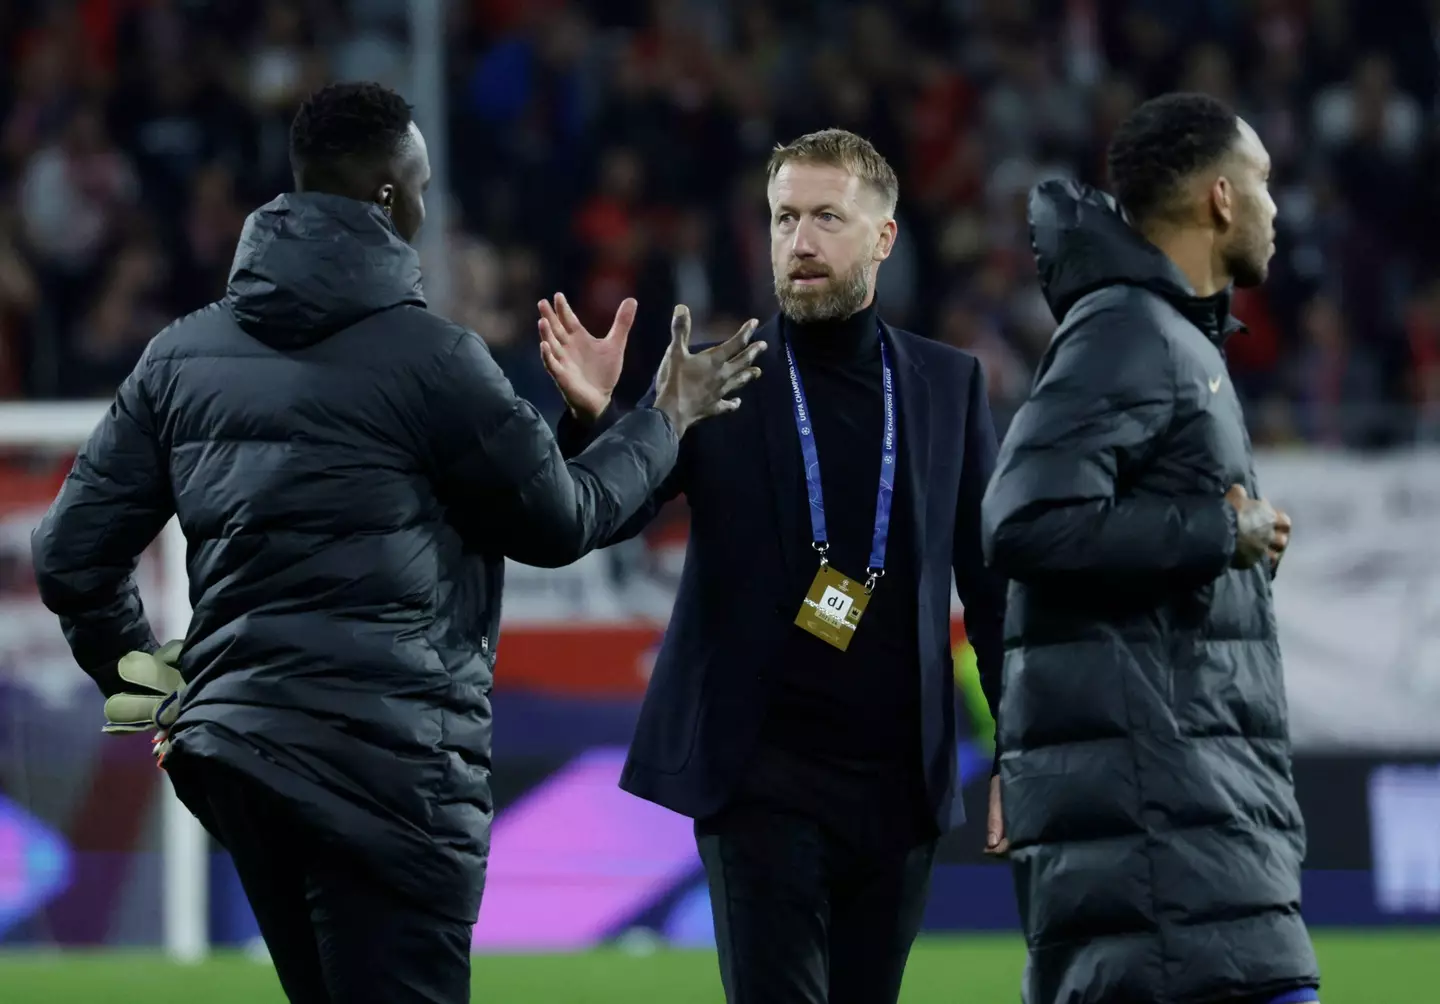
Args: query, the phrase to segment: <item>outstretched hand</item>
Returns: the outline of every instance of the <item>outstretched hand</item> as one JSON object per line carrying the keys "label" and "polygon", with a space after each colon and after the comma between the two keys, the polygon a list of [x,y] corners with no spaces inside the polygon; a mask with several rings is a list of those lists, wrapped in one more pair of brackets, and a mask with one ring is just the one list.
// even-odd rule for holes
{"label": "outstretched hand", "polygon": [[690,351],[691,317],[688,307],[677,305],[672,320],[672,339],[655,380],[655,407],[669,415],[678,435],[683,435],[694,422],[733,411],[741,405],[739,399],[729,396],[760,375],[760,370],[753,364],[766,347],[766,343],[750,341],[758,325],[758,320],[750,319],[727,341],[696,353]]}
{"label": "outstretched hand", "polygon": [[556,293],[553,304],[543,299],[538,305],[541,316],[538,323],[542,361],[575,417],[591,422],[606,409],[621,375],[626,344],[636,316],[637,302],[631,297],[621,302],[609,331],[602,339],[592,336],[581,323],[563,294]]}

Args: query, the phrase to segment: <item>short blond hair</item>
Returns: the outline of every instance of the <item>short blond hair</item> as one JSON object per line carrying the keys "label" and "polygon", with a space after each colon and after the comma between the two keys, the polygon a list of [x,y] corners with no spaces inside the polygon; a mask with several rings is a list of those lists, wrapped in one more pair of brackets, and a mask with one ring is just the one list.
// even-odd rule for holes
{"label": "short blond hair", "polygon": [[788,144],[776,145],[767,167],[767,182],[773,182],[781,168],[792,162],[836,167],[849,172],[883,196],[887,214],[893,214],[898,201],[898,179],[892,167],[867,139],[847,130],[831,128],[804,135]]}

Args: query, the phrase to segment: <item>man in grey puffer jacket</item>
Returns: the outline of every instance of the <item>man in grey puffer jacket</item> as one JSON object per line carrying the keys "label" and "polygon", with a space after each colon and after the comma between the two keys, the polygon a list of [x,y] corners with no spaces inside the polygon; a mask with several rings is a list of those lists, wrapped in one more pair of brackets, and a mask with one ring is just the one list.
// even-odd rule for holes
{"label": "man in grey puffer jacket", "polygon": [[607,540],[656,492],[675,466],[679,438],[694,421],[734,408],[730,394],[754,376],[753,324],[714,350],[688,352],[688,316],[680,310],[654,406],[634,410],[567,464],[541,415],[516,394],[479,337],[426,310],[413,238],[423,221],[429,167],[423,139],[401,97],[375,84],[341,84],[317,92],[299,111],[291,135],[297,186],[247,219],[224,299],[182,319],[155,337],[86,446],[32,541],[41,599],[59,616],[74,656],[109,698],[138,707],[133,666],[157,648],[131,575],[137,557],[174,513],[185,534],[193,617],[177,661],[185,684],[164,764],[181,798],[230,852],[289,999],[297,1004],[455,1004],[469,999],[471,937],[485,882],[491,815],[491,692],[506,558],[537,565],[565,565]]}
{"label": "man in grey puffer jacket", "polygon": [[1110,168],[1119,201],[1082,186],[1051,181],[1031,194],[1032,239],[1046,296],[1060,325],[1040,368],[1031,398],[1009,428],[983,508],[986,557],[1010,581],[1000,726],[1002,815],[1030,957],[1024,987],[1026,1004],[1289,1004],[1319,1000],[1317,963],[1299,908],[1304,829],[1293,791],[1284,682],[1270,584],[1289,540],[1289,519],[1261,500],[1240,403],[1226,372],[1223,345],[1239,326],[1229,314],[1230,288],[1261,283],[1273,251],[1274,203],[1267,191],[1269,159],[1256,134],[1221,103],[1201,95],[1169,95],[1140,107],[1111,143]]}

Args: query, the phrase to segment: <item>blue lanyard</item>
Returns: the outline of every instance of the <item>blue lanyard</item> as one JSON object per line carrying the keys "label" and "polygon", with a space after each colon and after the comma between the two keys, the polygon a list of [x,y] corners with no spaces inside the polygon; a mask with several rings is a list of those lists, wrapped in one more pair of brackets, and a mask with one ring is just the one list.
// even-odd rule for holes
{"label": "blue lanyard", "polygon": [[[884,409],[884,433],[882,439],[882,461],[871,553],[867,570],[867,592],[883,575],[892,504],[897,455],[897,432],[893,369],[883,332],[880,339]],[[828,541],[819,461],[810,412],[793,351],[787,339],[785,345],[792,395],[792,403],[804,464],[814,547],[821,555],[822,567],[828,563]]]}

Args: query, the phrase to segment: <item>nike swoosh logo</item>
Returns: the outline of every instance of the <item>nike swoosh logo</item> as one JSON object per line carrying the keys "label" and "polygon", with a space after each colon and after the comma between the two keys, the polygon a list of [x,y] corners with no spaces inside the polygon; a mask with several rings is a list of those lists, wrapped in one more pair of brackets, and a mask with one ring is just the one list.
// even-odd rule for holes
{"label": "nike swoosh logo", "polygon": [[1209,381],[1208,385],[1211,392],[1214,393],[1218,392],[1222,382],[1222,377],[1215,377]]}

